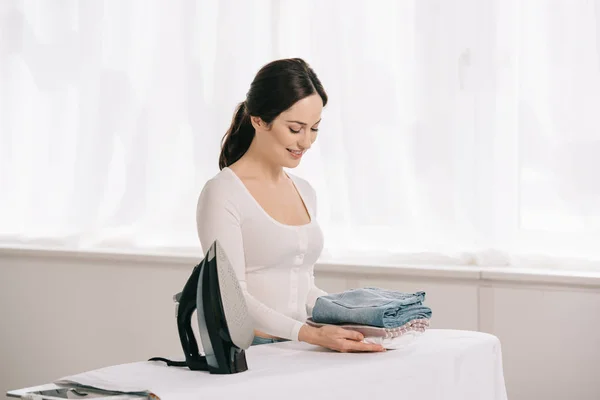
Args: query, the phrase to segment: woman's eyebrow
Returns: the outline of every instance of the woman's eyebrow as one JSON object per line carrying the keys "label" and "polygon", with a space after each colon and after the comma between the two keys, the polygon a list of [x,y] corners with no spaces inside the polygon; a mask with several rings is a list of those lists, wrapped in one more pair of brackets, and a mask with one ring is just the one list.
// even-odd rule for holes
{"label": "woman's eyebrow", "polygon": [[[286,120],[286,122],[296,123],[304,126],[308,125],[309,124],[300,121],[290,120]],[[312,125],[314,125],[318,124],[321,120],[321,119],[314,124]]]}

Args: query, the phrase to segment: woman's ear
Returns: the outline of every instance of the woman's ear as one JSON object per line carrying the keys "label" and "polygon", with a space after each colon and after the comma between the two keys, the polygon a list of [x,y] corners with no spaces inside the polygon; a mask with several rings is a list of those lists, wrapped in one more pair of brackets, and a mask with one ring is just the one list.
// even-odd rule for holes
{"label": "woman's ear", "polygon": [[255,129],[255,130],[264,129],[266,128],[266,125],[264,121],[259,117],[255,116],[251,116],[250,118],[252,125]]}

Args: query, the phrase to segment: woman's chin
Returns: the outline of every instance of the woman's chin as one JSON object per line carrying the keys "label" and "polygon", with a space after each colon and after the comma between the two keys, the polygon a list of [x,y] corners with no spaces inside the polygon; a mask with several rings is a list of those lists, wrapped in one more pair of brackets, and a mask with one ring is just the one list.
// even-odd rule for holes
{"label": "woman's chin", "polygon": [[289,152],[288,152],[287,156],[284,161],[283,165],[288,168],[294,168],[298,166],[304,154],[302,154],[298,156],[294,155]]}
{"label": "woman's chin", "polygon": [[300,163],[300,160],[287,160],[283,163],[283,167],[288,168],[293,168],[297,167]]}

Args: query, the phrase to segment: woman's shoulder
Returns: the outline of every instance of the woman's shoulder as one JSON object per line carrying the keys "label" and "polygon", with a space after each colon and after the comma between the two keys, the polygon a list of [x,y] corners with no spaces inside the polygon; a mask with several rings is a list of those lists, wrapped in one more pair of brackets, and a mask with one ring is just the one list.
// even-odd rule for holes
{"label": "woman's shoulder", "polygon": [[292,180],[300,192],[311,199],[312,202],[316,201],[316,192],[314,188],[309,181],[293,173],[287,172],[288,175]]}
{"label": "woman's shoulder", "polygon": [[235,179],[235,177],[229,171],[225,168],[206,181],[201,190],[199,201],[220,200],[228,199],[231,200],[235,197],[238,192],[238,184]]}
{"label": "woman's shoulder", "polygon": [[286,172],[289,177],[293,180],[296,185],[296,186],[300,186],[304,189],[314,192],[314,188],[312,186],[309,182],[309,181],[304,178],[300,177],[300,176],[290,172]]}

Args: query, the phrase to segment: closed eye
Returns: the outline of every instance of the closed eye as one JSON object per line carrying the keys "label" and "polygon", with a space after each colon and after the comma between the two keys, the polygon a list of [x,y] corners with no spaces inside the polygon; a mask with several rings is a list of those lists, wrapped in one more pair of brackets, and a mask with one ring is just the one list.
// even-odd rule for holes
{"label": "closed eye", "polygon": [[[297,124],[304,126],[304,127],[307,126],[307,123],[301,121],[291,120],[287,120],[286,122]],[[290,127],[289,126],[290,131],[295,134],[300,133],[300,132],[302,128],[295,130]],[[319,128],[317,127],[313,127],[315,128],[311,128],[311,131],[316,132],[318,132]],[[316,122],[312,125],[314,126],[318,125],[321,121],[321,119],[318,119],[320,120]]]}
{"label": "closed eye", "polygon": [[[300,133],[300,130],[297,130],[297,131],[291,128],[289,128],[291,132],[296,134]],[[316,132],[318,132],[319,129],[317,128],[311,128],[311,131]]]}

